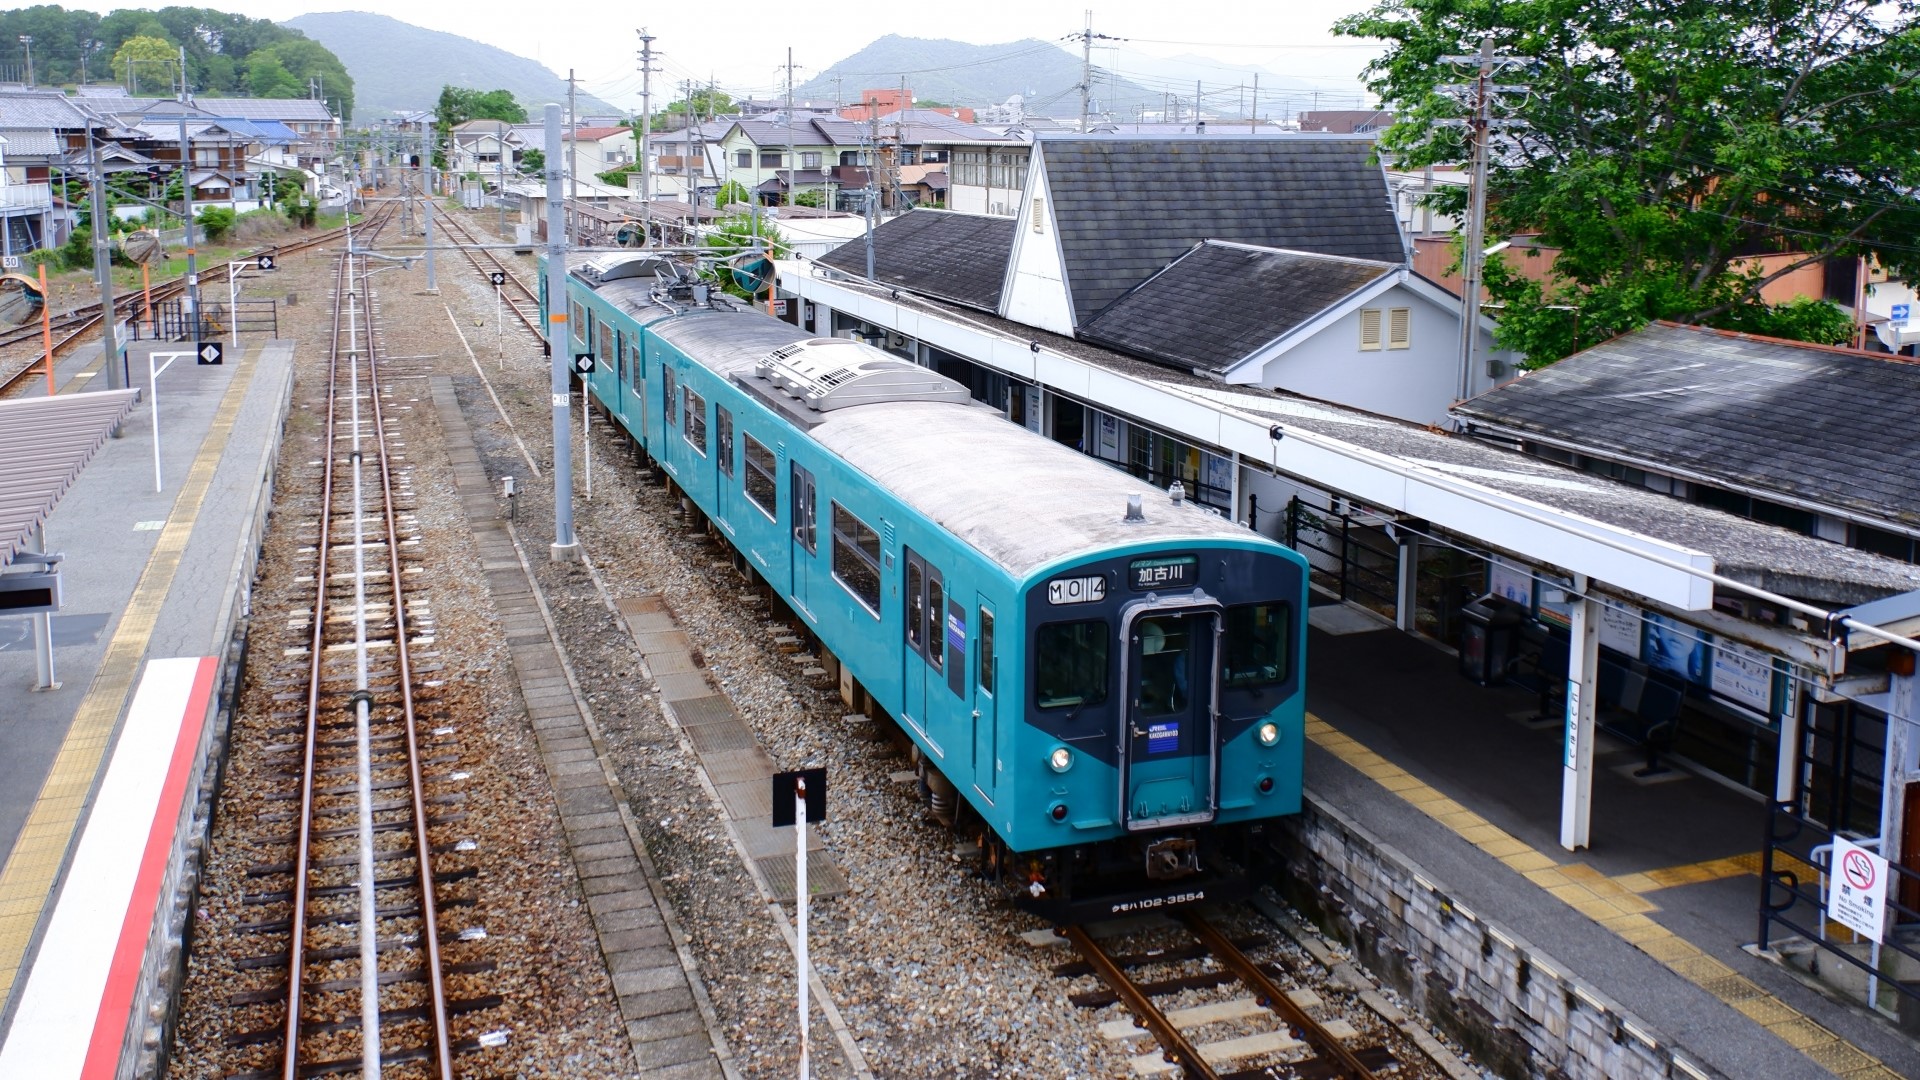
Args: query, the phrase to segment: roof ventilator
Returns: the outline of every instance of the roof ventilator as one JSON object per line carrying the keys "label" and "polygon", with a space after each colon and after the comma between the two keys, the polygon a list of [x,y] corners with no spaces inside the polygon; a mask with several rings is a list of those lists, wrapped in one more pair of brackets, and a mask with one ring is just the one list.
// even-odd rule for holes
{"label": "roof ventilator", "polygon": [[1136,494],[1128,495],[1125,515],[1123,520],[1130,523],[1145,522],[1145,517],[1143,510],[1143,496]]}
{"label": "roof ventilator", "polygon": [[1168,494],[1171,502],[1176,506],[1182,504],[1185,498],[1185,491],[1183,482],[1175,479],[1168,488]]}
{"label": "roof ventilator", "polygon": [[868,345],[842,339],[818,337],[778,348],[756,363],[753,373],[814,411],[824,412],[855,405],[889,401],[933,401],[967,404],[972,401],[969,389],[924,367],[887,354]]}

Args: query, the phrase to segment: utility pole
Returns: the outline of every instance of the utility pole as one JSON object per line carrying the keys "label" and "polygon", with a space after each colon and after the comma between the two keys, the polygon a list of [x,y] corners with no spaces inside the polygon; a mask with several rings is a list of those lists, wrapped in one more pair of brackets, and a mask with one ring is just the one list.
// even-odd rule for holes
{"label": "utility pole", "polygon": [[1080,93],[1079,130],[1083,135],[1088,131],[1089,123],[1091,68],[1091,43],[1093,39],[1092,20],[1092,13],[1089,8],[1085,13],[1085,26],[1081,35],[1083,47],[1083,64],[1082,77],[1079,88]]}
{"label": "utility pole", "polygon": [[[185,226],[185,248],[187,289],[185,303],[187,316],[191,321],[189,340],[197,343],[200,335],[200,317],[195,238],[196,227],[191,178],[192,154],[186,116],[183,109],[179,122],[179,135],[181,147],[180,168]],[[177,102],[186,102],[187,82],[184,45],[180,49],[180,80]]]}
{"label": "utility pole", "polygon": [[34,71],[31,53],[32,35],[19,35],[18,39],[23,45],[25,52],[27,87],[32,88],[35,84]]}
{"label": "utility pole", "polygon": [[793,85],[793,68],[792,51],[790,46],[787,50],[786,77],[786,114],[788,179],[786,196],[789,206],[797,205],[795,201],[797,197],[797,152],[794,142],[793,126],[794,118]]}
{"label": "utility pole", "polygon": [[865,204],[865,251],[866,277],[870,281],[875,279],[875,259],[873,233],[875,225],[876,194],[874,176],[877,165],[877,152],[878,112],[877,99],[870,97],[867,101],[870,127],[870,137],[866,147],[867,165],[867,184]]}
{"label": "utility pole", "polygon": [[[651,243],[650,204],[652,196],[650,178],[650,123],[651,119],[650,92],[651,75],[658,70],[653,65],[654,54],[651,43],[657,39],[642,28],[637,32],[642,45],[639,56],[641,73],[643,77],[641,133],[639,148],[640,163],[643,246]],[[692,122],[692,100],[690,94],[687,121]],[[691,145],[691,130],[686,134]]]}
{"label": "utility pole", "polygon": [[1256,72],[1253,76],[1252,109],[1249,119],[1249,133],[1254,133],[1258,122],[1259,98],[1258,76]]}
{"label": "utility pole", "polygon": [[433,221],[436,186],[434,182],[432,158],[433,148],[433,127],[423,124],[421,136],[422,149],[421,164],[423,178],[422,191],[423,230],[427,284],[426,290],[429,295],[438,295],[433,246]]}
{"label": "utility pole", "polygon": [[99,164],[93,120],[90,116],[87,120],[87,139],[88,161],[91,182],[90,215],[95,269],[100,295],[103,337],[103,362],[109,389],[124,389],[127,384],[126,375],[120,364],[109,246],[111,211],[107,208],[104,178]]}
{"label": "utility pole", "polygon": [[1442,56],[1440,62],[1478,67],[1474,84],[1447,86],[1440,89],[1467,92],[1471,114],[1469,120],[1444,122],[1449,126],[1466,126],[1472,154],[1467,218],[1461,259],[1462,271],[1460,366],[1456,396],[1462,401],[1472,395],[1474,357],[1478,339],[1488,164],[1488,134],[1491,128],[1515,126],[1516,122],[1490,119],[1489,113],[1493,97],[1499,93],[1524,92],[1525,87],[1496,85],[1491,79],[1499,69],[1531,62],[1526,57],[1495,55],[1492,36],[1482,38],[1477,54],[1465,56]]}
{"label": "utility pole", "polygon": [[570,180],[571,194],[568,218],[572,223],[568,233],[569,240],[578,243],[580,230],[578,196],[577,158],[578,150],[578,129],[575,106],[575,83],[574,70],[570,67],[568,79],[568,119],[567,144],[572,150],[567,159],[565,171]]}
{"label": "utility pole", "polygon": [[549,556],[555,561],[578,561],[582,555],[573,527],[570,412],[570,343],[566,256],[568,247],[563,226],[560,106],[548,103],[544,110],[546,155],[547,237],[546,253],[547,307],[546,347],[550,355],[555,533]]}

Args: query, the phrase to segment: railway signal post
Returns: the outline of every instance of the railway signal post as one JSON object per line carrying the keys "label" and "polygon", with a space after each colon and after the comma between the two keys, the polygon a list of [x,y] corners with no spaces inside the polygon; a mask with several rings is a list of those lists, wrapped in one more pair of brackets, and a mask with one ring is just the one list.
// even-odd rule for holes
{"label": "railway signal post", "polygon": [[800,1041],[799,1080],[807,1080],[809,1074],[808,937],[807,914],[808,909],[807,844],[806,824],[825,820],[826,774],[824,766],[774,774],[773,778],[772,819],[774,827],[794,826],[796,830],[795,893],[796,900],[797,962],[796,978]]}

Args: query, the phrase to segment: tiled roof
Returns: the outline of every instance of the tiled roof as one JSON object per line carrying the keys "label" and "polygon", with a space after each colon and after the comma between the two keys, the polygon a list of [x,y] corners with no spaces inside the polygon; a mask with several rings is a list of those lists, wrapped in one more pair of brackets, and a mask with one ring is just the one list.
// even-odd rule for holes
{"label": "tiled roof", "polygon": [[1188,370],[1223,372],[1364,287],[1399,268],[1396,264],[1206,241],[1128,293],[1076,331],[1077,337]]}
{"label": "tiled roof", "polygon": [[1869,354],[1662,323],[1614,339],[1454,407],[1455,414],[1467,420],[1667,473],[1698,476],[1714,483],[1913,527],[1920,526],[1920,456],[1911,451],[1912,432],[1920,428],[1920,365]]}
{"label": "tiled roof", "polygon": [[[875,278],[882,283],[989,312],[997,310],[1016,225],[1015,219],[916,208],[879,226],[873,231]],[[818,260],[823,265],[862,277],[866,275],[866,243],[856,238]]]}
{"label": "tiled roof", "polygon": [[62,94],[37,92],[0,93],[0,128],[80,129],[89,125],[86,116]]}
{"label": "tiled roof", "polygon": [[1206,136],[1141,139],[1088,137],[1045,138],[1036,143],[1048,184],[1046,211],[1057,228],[1077,323],[1082,323],[1203,239],[1220,239],[1276,248],[1398,263],[1407,260],[1401,232],[1371,138],[1350,136],[1237,137]]}
{"label": "tiled roof", "polygon": [[865,132],[864,126],[836,118],[796,116],[791,125],[784,122],[759,119],[736,121],[735,125],[755,144],[762,147],[837,145],[861,145]]}
{"label": "tiled roof", "polygon": [[0,136],[5,138],[4,151],[8,158],[49,157],[62,155],[65,151],[64,142],[47,129],[27,129],[5,128],[0,130]]}
{"label": "tiled roof", "polygon": [[579,141],[595,141],[602,140],[617,134],[625,133],[628,129],[622,126],[596,126],[579,128],[570,134],[563,132],[563,139],[569,139]]}
{"label": "tiled roof", "polygon": [[310,99],[198,98],[195,102],[199,107],[214,115],[260,120],[275,120],[285,122],[331,122],[333,118],[322,101]]}

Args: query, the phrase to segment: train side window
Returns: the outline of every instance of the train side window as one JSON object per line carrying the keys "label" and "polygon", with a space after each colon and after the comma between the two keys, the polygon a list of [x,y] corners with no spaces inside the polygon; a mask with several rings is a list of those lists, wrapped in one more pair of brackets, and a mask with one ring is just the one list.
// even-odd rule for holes
{"label": "train side window", "polygon": [[584,345],[588,342],[590,330],[586,308],[582,302],[577,299],[571,302],[570,324],[570,337]]}
{"label": "train side window", "polygon": [[597,328],[597,347],[599,363],[602,368],[613,366],[616,345],[614,332],[609,324],[604,321],[599,321]]}
{"label": "train side window", "polygon": [[977,681],[979,688],[989,694],[994,693],[994,616],[991,610],[981,606],[978,610],[979,629],[976,650],[979,657]]}
{"label": "train side window", "polygon": [[1041,710],[1102,704],[1108,696],[1110,631],[1104,619],[1048,624],[1039,627],[1035,641],[1035,703]]}
{"label": "train side window", "polygon": [[614,350],[618,366],[616,387],[624,387],[627,382],[627,362],[628,352],[620,338],[620,334],[616,331],[614,337],[615,343]]}
{"label": "train side window", "polygon": [[790,491],[792,503],[792,526],[795,538],[809,554],[817,554],[817,508],[816,487],[813,474],[797,462],[790,462],[791,478]]}
{"label": "train side window", "polygon": [[665,425],[671,427],[676,423],[676,380],[672,369],[663,364],[662,371],[662,380],[663,421]]}
{"label": "train side window", "polygon": [[640,349],[637,343],[629,343],[629,368],[631,375],[631,383],[637,393],[643,384],[642,358]]}
{"label": "train side window", "polygon": [[1225,618],[1223,683],[1226,687],[1240,689],[1282,684],[1289,678],[1292,653],[1292,606],[1283,602],[1229,606]]}
{"label": "train side window", "polygon": [[683,432],[687,442],[704,456],[708,451],[706,405],[704,397],[688,386],[684,391],[684,417]]}
{"label": "train side window", "polygon": [[832,575],[877,618],[880,601],[880,541],[878,533],[836,502],[832,502]]}
{"label": "train side window", "polygon": [[925,576],[920,560],[909,552],[906,561],[906,592],[904,618],[906,640],[913,651],[924,657],[925,599],[924,586]]}
{"label": "train side window", "polygon": [[774,453],[749,434],[743,434],[745,465],[744,489],[747,496],[771,521],[777,518],[775,467],[776,461]]}
{"label": "train side window", "polygon": [[715,404],[715,449],[720,473],[731,478],[735,473],[734,436],[733,419],[729,410],[724,406]]}

